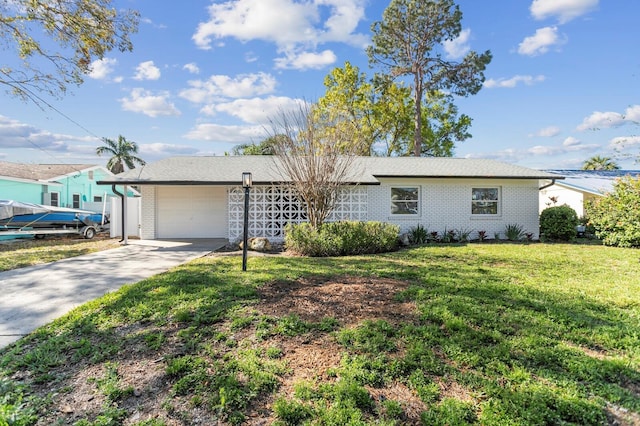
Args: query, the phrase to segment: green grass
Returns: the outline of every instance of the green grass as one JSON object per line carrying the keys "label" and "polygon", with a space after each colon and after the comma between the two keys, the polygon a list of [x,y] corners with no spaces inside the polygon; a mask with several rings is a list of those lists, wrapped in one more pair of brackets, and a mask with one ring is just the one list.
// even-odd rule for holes
{"label": "green grass", "polygon": [[[132,388],[124,383],[119,370],[128,361],[149,359],[159,363],[167,392],[161,396],[162,413],[155,424],[171,420],[191,424],[195,411],[228,424],[240,424],[257,411],[276,420],[276,424],[406,425],[406,400],[375,398],[375,390],[401,384],[425,405],[418,418],[424,425],[570,425],[598,425],[612,423],[612,406],[628,415],[619,424],[634,424],[640,412],[640,251],[591,245],[551,244],[471,244],[467,245],[433,245],[381,255],[337,258],[263,257],[249,259],[249,271],[242,274],[238,257],[205,257],[86,304],[0,352],[0,423],[30,425],[46,414],[61,396],[73,386],[73,376],[100,366],[103,373],[89,383],[110,402],[97,413],[87,413],[77,424],[119,424],[134,414]],[[271,282],[350,275],[408,281],[409,287],[395,296],[397,300],[416,303],[416,319],[402,323],[374,318],[346,328],[338,318],[327,318],[318,323],[306,321],[295,315],[267,316],[256,311],[259,287]],[[295,384],[295,393],[282,394],[281,381],[292,373],[285,361],[294,349],[315,337],[328,335],[339,345],[341,361],[326,376]],[[447,394],[444,384],[461,391]]]}
{"label": "green grass", "polygon": [[8,242],[6,241],[0,244],[0,272],[59,260],[117,247],[120,246],[116,239],[100,239],[86,240],[76,236],[72,237],[60,237],[37,240],[19,240]]}

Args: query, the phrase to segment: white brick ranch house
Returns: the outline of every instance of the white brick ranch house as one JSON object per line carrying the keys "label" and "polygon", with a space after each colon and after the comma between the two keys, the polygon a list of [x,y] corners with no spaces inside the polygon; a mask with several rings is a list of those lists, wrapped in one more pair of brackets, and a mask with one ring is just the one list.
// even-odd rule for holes
{"label": "white brick ranch house", "polygon": [[[503,233],[508,224],[517,224],[537,238],[539,230],[539,189],[563,176],[491,160],[475,159],[398,157],[356,157],[353,163],[353,172],[343,190],[338,205],[329,220],[353,220],[389,222],[399,225],[402,233],[419,224],[440,234],[451,229],[468,231],[473,239],[481,229],[491,238],[498,233]],[[141,239],[222,238],[237,242],[242,236],[244,205],[244,191],[241,186],[242,172],[252,172],[253,181],[250,196],[249,221],[249,236],[264,236],[274,241],[283,240],[283,228],[286,223],[304,221],[305,217],[295,197],[285,185],[276,156],[222,156],[218,157],[177,157],[169,158],[117,175],[98,184],[136,185],[142,194]]]}

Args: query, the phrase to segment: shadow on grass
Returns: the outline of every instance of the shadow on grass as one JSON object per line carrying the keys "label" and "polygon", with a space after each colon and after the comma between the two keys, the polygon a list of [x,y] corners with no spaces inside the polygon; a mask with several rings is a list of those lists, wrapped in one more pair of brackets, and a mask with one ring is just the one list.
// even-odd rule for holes
{"label": "shadow on grass", "polygon": [[[258,286],[275,280],[294,282],[303,277],[332,277],[344,275],[390,278],[409,282],[411,287],[396,296],[402,300],[415,301],[419,311],[419,324],[403,324],[394,333],[404,351],[395,379],[409,384],[418,373],[426,381],[454,382],[468,390],[479,423],[556,424],[566,422],[585,425],[606,423],[606,404],[614,404],[636,412],[640,412],[640,352],[640,327],[637,308],[624,309],[598,300],[595,296],[566,292],[560,280],[555,286],[534,285],[521,279],[522,275],[535,273],[526,264],[506,255],[498,255],[462,247],[434,247],[382,255],[336,258],[311,258],[285,257],[251,258],[248,272],[241,273],[239,258],[204,258],[122,289],[81,307],[2,352],[0,366],[7,376],[28,372],[34,384],[63,382],[89,366],[110,360],[131,361],[144,357],[162,356],[165,360],[204,352],[220,332],[217,324],[229,319],[233,312],[258,302]],[[436,414],[442,395],[429,405]],[[166,374],[160,381],[172,381]]]}

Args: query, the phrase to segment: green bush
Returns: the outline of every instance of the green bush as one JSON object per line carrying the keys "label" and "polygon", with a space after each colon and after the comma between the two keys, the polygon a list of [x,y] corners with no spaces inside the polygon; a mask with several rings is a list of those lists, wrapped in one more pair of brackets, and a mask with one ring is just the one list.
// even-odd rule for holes
{"label": "green bush", "polygon": [[552,240],[570,241],[576,237],[577,233],[576,227],[580,224],[576,212],[570,207],[566,205],[558,206],[550,207],[542,211],[540,218],[540,230],[541,234],[545,239]]}
{"label": "green bush", "polygon": [[612,192],[593,202],[587,203],[586,207],[590,225],[594,227],[596,236],[601,239],[605,245],[624,247],[640,247],[640,178],[625,177],[618,180],[614,185]]}
{"label": "green bush", "polygon": [[397,248],[398,243],[399,227],[388,223],[376,222],[341,221],[323,224],[319,230],[314,229],[309,223],[289,224],[285,227],[285,245],[287,249],[303,255],[315,257],[369,254],[393,251]]}

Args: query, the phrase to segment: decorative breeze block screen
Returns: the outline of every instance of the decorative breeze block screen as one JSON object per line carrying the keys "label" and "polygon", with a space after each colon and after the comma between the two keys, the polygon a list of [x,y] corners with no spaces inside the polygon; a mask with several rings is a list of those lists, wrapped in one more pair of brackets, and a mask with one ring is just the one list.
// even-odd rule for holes
{"label": "decorative breeze block screen", "polygon": [[[284,240],[284,228],[287,223],[300,223],[306,221],[306,215],[293,190],[289,187],[277,186],[259,186],[251,188],[249,202],[249,237],[265,237],[275,240]],[[327,221],[352,220],[367,220],[367,189],[362,187],[350,187],[341,190],[336,207]],[[229,206],[229,241],[236,241],[242,238],[244,215],[244,189],[240,187],[229,188],[228,198]]]}

